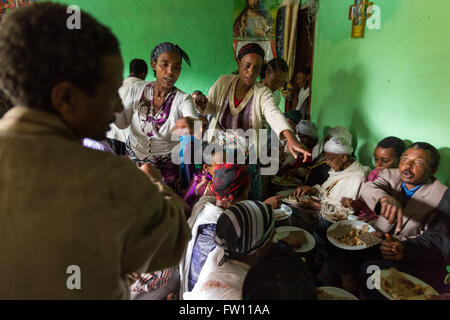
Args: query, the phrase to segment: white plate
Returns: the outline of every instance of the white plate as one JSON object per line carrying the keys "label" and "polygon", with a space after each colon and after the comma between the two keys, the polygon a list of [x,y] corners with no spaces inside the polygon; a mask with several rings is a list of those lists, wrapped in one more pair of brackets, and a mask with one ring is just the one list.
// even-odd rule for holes
{"label": "white plate", "polygon": [[273,214],[277,213],[281,213],[285,214],[285,216],[277,219],[273,219],[276,221],[283,220],[289,218],[292,214],[292,208],[282,203],[279,209],[273,209]]}
{"label": "white plate", "polygon": [[324,286],[326,287],[321,287],[319,288],[328,293],[339,297],[348,298],[354,300],[359,300],[359,299],[349,292],[343,289],[336,287]]}
{"label": "white plate", "polygon": [[297,227],[289,226],[282,226],[282,227],[275,228],[276,232],[273,238],[273,242],[275,243],[284,238],[288,236],[290,231],[299,231],[299,230],[303,231],[307,239],[307,243],[303,245],[300,249],[295,250],[295,252],[300,252],[302,253],[307,252],[311,250],[315,247],[315,240],[313,236],[307,231],[303,229]]}
{"label": "white plate", "polygon": [[[389,276],[390,275],[390,271],[389,269],[386,269],[382,270],[378,270],[373,274],[369,278],[369,279],[376,289],[384,296],[388,299],[391,300],[397,300],[386,291],[382,288],[381,283],[382,279]],[[406,273],[402,272],[399,271],[400,274],[404,276],[415,284],[418,284],[425,287],[430,285],[417,278]],[[376,278],[379,277],[380,284],[379,282],[379,287],[375,286]],[[436,295],[438,295],[438,291],[437,293],[435,289],[430,286],[434,292],[432,292]],[[381,277],[380,278],[380,273],[381,273]]]}
{"label": "white plate", "polygon": [[337,247],[342,249],[349,250],[360,250],[368,248],[369,247],[365,244],[357,246],[351,246],[345,245],[339,242],[329,235],[329,232],[341,225],[350,225],[359,229],[360,229],[365,225],[369,226],[368,227],[368,231],[370,232],[374,232],[375,230],[373,227],[366,223],[362,221],[356,220],[343,220],[345,221],[340,221],[335,223],[328,228],[327,233],[327,237],[330,242]]}
{"label": "white plate", "polygon": [[[339,205],[336,205],[325,202],[321,202],[321,207],[320,214],[322,218],[332,223],[334,223],[339,222],[330,219],[323,214],[325,213],[331,215],[336,211],[344,211],[347,215],[347,219],[345,220],[357,220],[357,216],[353,215],[354,211],[351,209],[343,207]],[[339,220],[342,221],[346,221],[344,220]]]}
{"label": "white plate", "polygon": [[302,183],[300,180],[296,179],[295,178],[295,182],[287,182],[283,181],[281,177],[276,176],[272,178],[271,181],[273,184],[286,187],[294,187],[302,185]]}
{"label": "white plate", "polygon": [[[340,220],[343,221],[349,221],[358,220],[358,217],[354,215],[348,215],[347,218],[347,220]],[[322,215],[321,217],[325,220],[330,222],[334,224],[335,223],[340,222],[338,221],[334,221],[330,219],[329,220],[326,216]]]}

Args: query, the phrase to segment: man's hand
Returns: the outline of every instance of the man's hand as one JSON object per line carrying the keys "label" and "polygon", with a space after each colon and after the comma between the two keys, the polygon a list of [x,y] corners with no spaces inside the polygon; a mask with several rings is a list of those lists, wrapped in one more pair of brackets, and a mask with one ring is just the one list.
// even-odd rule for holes
{"label": "man's hand", "polygon": [[146,163],[141,166],[138,168],[142,171],[147,175],[150,179],[158,181],[162,181],[162,177],[160,171],[154,166],[147,163]]}
{"label": "man's hand", "polygon": [[380,213],[383,217],[387,219],[390,224],[392,224],[397,220],[396,232],[400,232],[402,228],[402,207],[398,200],[393,197],[389,196],[385,196],[380,199],[381,208]]}
{"label": "man's hand", "polygon": [[383,240],[380,247],[382,254],[384,259],[389,260],[399,261],[402,260],[403,256],[403,251],[404,247],[402,243],[400,241],[391,238],[390,240]]}
{"label": "man's hand", "polygon": [[310,186],[304,185],[305,186],[301,186],[297,187],[295,191],[294,192],[294,196],[298,198],[299,198],[303,195],[307,195],[309,194],[313,195],[317,194],[317,190]]}
{"label": "man's hand", "polygon": [[271,206],[274,209],[276,209],[280,208],[281,204],[281,196],[274,196],[265,200],[264,203]]}
{"label": "man's hand", "polygon": [[204,111],[208,102],[208,100],[206,96],[204,95],[199,91],[194,91],[193,95],[192,93],[193,102],[196,108],[197,108],[202,112]]}
{"label": "man's hand", "polygon": [[349,208],[353,208],[353,199],[345,197],[341,198],[341,205],[344,207]]}
{"label": "man's hand", "polygon": [[301,153],[303,157],[303,162],[305,162],[307,157],[312,155],[307,151],[306,151],[302,145],[295,139],[290,130],[286,130],[282,132],[284,136],[287,140],[287,145],[290,152],[295,159],[299,158],[298,157],[298,153]]}

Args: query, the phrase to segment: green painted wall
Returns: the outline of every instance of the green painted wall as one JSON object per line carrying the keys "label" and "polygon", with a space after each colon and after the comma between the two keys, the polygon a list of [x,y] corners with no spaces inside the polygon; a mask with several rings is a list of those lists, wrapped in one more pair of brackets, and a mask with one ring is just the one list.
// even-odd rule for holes
{"label": "green painted wall", "polygon": [[[356,154],[364,164],[372,165],[372,152],[377,142],[385,136],[394,135],[409,141],[427,141],[439,149],[443,158],[437,176],[449,185],[450,162],[449,135],[448,125],[450,117],[450,66],[448,59],[450,55],[449,23],[450,1],[444,0],[423,1],[419,0],[373,0],[381,9],[381,30],[367,30],[365,39],[350,39],[351,23],[348,19],[348,9],[353,0],[320,0],[317,20],[313,78],[312,117],[322,130],[335,125],[341,125],[349,128],[355,137],[357,147]],[[53,0],[69,4],[75,4],[86,10],[112,29],[119,39],[125,64],[137,56],[148,61],[151,49],[159,42],[169,41],[179,44],[191,57],[192,67],[185,65],[176,86],[189,93],[196,89],[207,91],[218,77],[236,70],[232,48],[233,0]],[[154,79],[149,73],[148,80]]]}
{"label": "green painted wall", "polygon": [[[110,27],[119,40],[125,65],[124,76],[128,76],[128,63],[134,58],[140,58],[149,63],[150,53],[154,46],[161,42],[168,41],[177,44],[189,54],[192,63],[190,67],[183,62],[183,70],[176,85],[182,90],[191,93],[195,88],[207,92],[217,78],[224,74],[229,74],[237,69],[234,59],[232,43],[233,15],[233,1],[229,0],[111,0],[53,0],[53,1],[72,5],[76,5],[90,13],[106,25]],[[147,80],[154,80],[153,73],[149,72]]]}
{"label": "green painted wall", "polygon": [[365,39],[350,39],[351,22],[348,18],[348,9],[353,1],[347,0],[320,0],[317,22],[312,91],[311,115],[322,129],[337,125],[346,126],[357,138],[357,156],[366,164],[372,166],[372,152],[378,141],[384,137],[394,135],[409,141],[424,141],[432,144],[440,150],[442,158],[437,177],[449,185],[450,161],[449,137],[450,107],[450,45],[449,36],[450,24],[448,16],[450,9],[450,1],[444,0],[423,1],[419,0],[373,0],[381,9],[381,30],[366,30]]}

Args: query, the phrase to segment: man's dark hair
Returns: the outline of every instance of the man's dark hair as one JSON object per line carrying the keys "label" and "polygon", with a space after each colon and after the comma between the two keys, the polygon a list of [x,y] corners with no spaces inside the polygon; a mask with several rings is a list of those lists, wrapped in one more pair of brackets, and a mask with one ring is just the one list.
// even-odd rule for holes
{"label": "man's dark hair", "polygon": [[148,74],[148,66],[146,62],[144,60],[140,59],[133,59],[130,63],[130,74],[138,75],[142,73]]}
{"label": "man's dark hair", "polygon": [[5,17],[0,30],[0,86],[14,103],[51,112],[56,112],[53,108],[50,99],[52,88],[57,84],[63,81],[68,81],[89,95],[93,94],[103,79],[102,58],[108,55],[120,54],[119,43],[109,28],[101,24],[93,17],[81,10],[81,29],[70,30],[67,26],[67,20],[70,16],[65,5],[43,2],[17,9]]}
{"label": "man's dark hair", "polygon": [[390,148],[394,149],[395,154],[398,159],[401,156],[405,149],[405,146],[404,141],[394,136],[390,136],[381,140],[377,145],[377,147],[384,148]]}
{"label": "man's dark hair", "polygon": [[288,66],[285,60],[281,58],[278,57],[271,60],[266,64],[264,64],[261,70],[260,77],[261,81],[265,78],[265,74],[268,69],[270,72],[274,72],[279,71],[288,72]]}
{"label": "man's dark hair", "polygon": [[312,275],[307,265],[291,250],[286,249],[288,244],[278,243],[273,247],[269,253],[250,268],[243,283],[242,300],[317,300],[317,289]]}
{"label": "man's dark hair", "polygon": [[439,165],[440,160],[440,156],[439,152],[435,147],[428,143],[424,142],[415,142],[410,146],[406,149],[410,149],[412,148],[416,149],[420,149],[429,151],[430,157],[430,168],[433,169],[437,169]]}

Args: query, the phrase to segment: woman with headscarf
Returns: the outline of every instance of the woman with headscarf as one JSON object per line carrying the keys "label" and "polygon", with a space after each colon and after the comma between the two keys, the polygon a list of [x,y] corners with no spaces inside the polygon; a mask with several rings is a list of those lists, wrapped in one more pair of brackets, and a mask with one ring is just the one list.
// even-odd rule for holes
{"label": "woman with headscarf", "polygon": [[[300,145],[286,119],[275,104],[272,93],[269,88],[256,81],[260,73],[264,59],[264,50],[257,44],[251,43],[242,47],[238,54],[239,75],[226,75],[219,78],[210,89],[208,97],[199,94],[194,102],[203,114],[214,114],[205,137],[208,142],[216,140],[223,145],[225,149],[231,150],[246,157],[246,164],[250,163],[249,172],[251,176],[251,199],[261,200],[261,183],[259,167],[255,160],[260,159],[260,142],[266,145],[267,139],[259,139],[259,130],[263,128],[265,119],[277,136],[286,138],[289,151],[297,158],[297,153],[301,153],[305,159],[310,154]],[[249,138],[244,132],[249,129],[253,129],[254,136]]]}
{"label": "woman with headscarf", "polygon": [[178,142],[170,139],[177,120],[188,117],[197,119],[195,108],[189,95],[174,86],[182,70],[182,58],[190,66],[190,58],[180,47],[169,42],[165,42],[157,45],[151,52],[151,64],[156,80],[151,82],[139,82],[131,87],[128,94],[124,99],[124,111],[117,114],[115,123],[121,130],[131,126],[131,132],[126,142],[128,152],[131,159],[139,164],[148,163],[155,165],[160,171],[163,177],[163,181],[173,189],[179,192],[179,169],[171,160],[171,152]]}
{"label": "woman with headscarf", "polygon": [[271,207],[261,202],[246,200],[237,203],[231,206],[222,213],[217,221],[215,242],[218,247],[209,254],[193,290],[184,294],[184,299],[189,300],[242,300],[242,294],[243,282],[250,267],[269,251],[273,245],[274,221]]}

